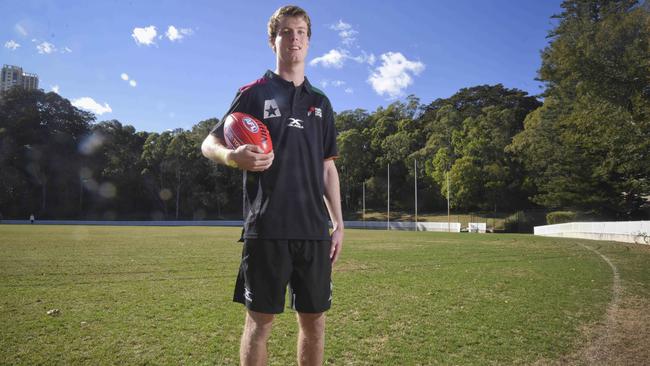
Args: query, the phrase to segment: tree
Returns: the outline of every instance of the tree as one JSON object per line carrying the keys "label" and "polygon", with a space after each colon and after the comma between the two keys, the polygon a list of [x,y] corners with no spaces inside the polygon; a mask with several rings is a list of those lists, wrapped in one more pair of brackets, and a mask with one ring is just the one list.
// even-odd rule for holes
{"label": "tree", "polygon": [[[192,143],[189,132],[179,129],[174,131],[174,135],[168,146],[165,154],[165,158],[169,165],[169,168],[175,177],[170,184],[175,190],[175,218],[178,219],[181,205],[181,198],[183,192],[189,193],[193,188],[191,183],[195,170],[195,166],[201,157],[200,150]],[[189,197],[189,194],[184,195]]]}
{"label": "tree", "polygon": [[78,176],[82,158],[78,151],[78,147],[94,119],[92,114],[80,110],[71,105],[69,101],[54,93],[47,93],[37,90],[27,90],[16,86],[4,94],[0,101],[0,139],[2,146],[0,153],[0,167],[3,173],[0,179],[0,187],[3,210],[11,216],[25,217],[31,212],[37,213],[39,217],[74,217],[78,215],[79,188],[79,180]]}
{"label": "tree", "polygon": [[370,151],[368,142],[359,129],[349,129],[339,134],[337,138],[338,152],[339,157],[336,163],[339,168],[341,180],[341,187],[344,207],[349,210],[356,210],[360,205],[358,193],[364,181],[376,173],[372,170],[372,164],[374,159]]}
{"label": "tree", "polygon": [[546,83],[544,107],[527,118],[525,130],[515,138],[510,148],[525,165],[530,182],[539,192],[532,197],[534,201],[551,208],[570,207],[607,217],[634,217],[639,215],[644,205],[643,197],[650,194],[650,165],[646,163],[650,155],[650,65],[650,14],[638,6],[636,1],[573,0],[562,3],[564,11],[555,17],[561,21],[550,34],[552,41],[542,54],[542,65],[539,71],[539,78]]}
{"label": "tree", "polygon": [[341,133],[352,129],[357,130],[360,132],[369,127],[370,125],[370,116],[366,110],[360,109],[356,109],[352,111],[349,110],[336,114],[335,119],[335,125],[338,132]]}
{"label": "tree", "polygon": [[240,170],[220,165],[207,159],[200,155],[201,145],[206,136],[219,121],[214,118],[198,122],[193,128],[190,137],[193,143],[193,149],[199,155],[198,160],[194,162],[191,194],[191,200],[196,208],[193,217],[198,218],[204,218],[210,213],[216,213],[216,218],[233,217],[241,217],[242,201],[242,174]]}
{"label": "tree", "polygon": [[[398,209],[412,209],[412,205],[414,173],[413,168],[413,160],[417,157],[417,153],[424,145],[426,137],[422,132],[421,107],[419,99],[412,95],[407,98],[405,102],[397,101],[384,108],[378,108],[371,116],[372,123],[367,129],[367,135],[370,141],[370,151],[375,156],[374,163],[374,173],[379,178],[375,181],[380,182],[384,179],[388,164],[390,164],[391,182],[391,205]],[[386,201],[386,189],[373,193],[379,197],[373,197],[378,201]],[[379,183],[373,186],[380,187]]]}
{"label": "tree", "polygon": [[529,205],[521,188],[523,178],[520,163],[513,158],[506,148],[510,143],[513,136],[523,129],[523,121],[525,116],[540,105],[536,99],[517,89],[506,89],[502,85],[488,86],[484,85],[461,90],[447,100],[438,99],[428,106],[422,118],[423,129],[429,133],[425,146],[415,155],[425,160],[426,174],[436,182],[442,195],[446,196],[448,190],[447,183],[453,188],[449,189],[452,206],[463,209],[510,209]]}
{"label": "tree", "polygon": [[[135,127],[128,125],[124,126],[117,119],[108,121],[103,121],[92,126],[91,134],[86,138],[84,146],[81,150],[87,157],[87,168],[81,178],[84,183],[85,190],[90,192],[86,211],[93,216],[103,217],[106,212],[113,212],[123,217],[148,218],[149,211],[152,207],[149,200],[143,199],[147,193],[140,173],[143,169],[141,158],[143,148],[147,135],[146,133],[136,133]],[[97,189],[101,186],[114,188],[107,192],[101,192]]]}
{"label": "tree", "polygon": [[145,180],[145,184],[150,194],[151,199],[157,203],[158,208],[162,210],[163,217],[168,217],[168,206],[167,202],[172,198],[172,192],[170,188],[169,175],[169,165],[166,158],[168,148],[173,136],[169,130],[161,134],[153,133],[148,136],[145,142],[141,158],[144,167],[141,173]]}

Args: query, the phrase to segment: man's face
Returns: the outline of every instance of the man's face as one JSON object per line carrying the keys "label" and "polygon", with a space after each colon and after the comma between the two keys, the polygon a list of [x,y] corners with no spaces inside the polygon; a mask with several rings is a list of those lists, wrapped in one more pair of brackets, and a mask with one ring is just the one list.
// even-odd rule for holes
{"label": "man's face", "polygon": [[280,18],[278,32],[274,44],[274,50],[281,63],[288,63],[292,64],[299,63],[304,63],[306,58],[309,45],[308,31],[307,24],[303,17],[294,17],[284,16]]}

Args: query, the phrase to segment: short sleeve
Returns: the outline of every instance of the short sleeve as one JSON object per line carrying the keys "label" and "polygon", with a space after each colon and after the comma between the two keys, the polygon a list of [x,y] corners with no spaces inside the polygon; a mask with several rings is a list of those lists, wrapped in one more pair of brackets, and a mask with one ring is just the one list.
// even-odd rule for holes
{"label": "short sleeve", "polygon": [[336,139],[337,135],[336,127],[335,126],[334,113],[332,109],[331,104],[328,98],[326,98],[324,103],[323,120],[323,146],[324,160],[332,159],[336,159],[338,156],[338,151]]}

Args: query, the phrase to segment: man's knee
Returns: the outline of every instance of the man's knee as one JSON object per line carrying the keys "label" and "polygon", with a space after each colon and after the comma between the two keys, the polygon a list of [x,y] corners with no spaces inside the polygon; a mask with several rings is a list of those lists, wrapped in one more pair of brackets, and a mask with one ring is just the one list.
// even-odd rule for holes
{"label": "man's knee", "polygon": [[325,312],[321,313],[298,313],[298,320],[300,328],[306,335],[311,336],[321,336],[324,334],[325,326]]}
{"label": "man's knee", "polygon": [[261,338],[265,339],[269,336],[274,318],[274,314],[269,314],[256,312],[248,309],[247,313],[245,326],[246,328],[246,332],[250,333],[254,338]]}

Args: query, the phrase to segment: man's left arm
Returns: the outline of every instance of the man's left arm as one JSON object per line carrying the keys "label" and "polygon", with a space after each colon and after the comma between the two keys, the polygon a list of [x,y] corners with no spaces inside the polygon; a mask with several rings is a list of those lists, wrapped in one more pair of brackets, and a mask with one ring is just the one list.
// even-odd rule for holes
{"label": "man's left arm", "polygon": [[344,238],[344,226],[341,205],[339,178],[337,170],[333,159],[324,160],[324,196],[326,205],[332,222],[333,228],[331,235],[331,241],[330,258],[333,264],[337,261],[341,252]]}

